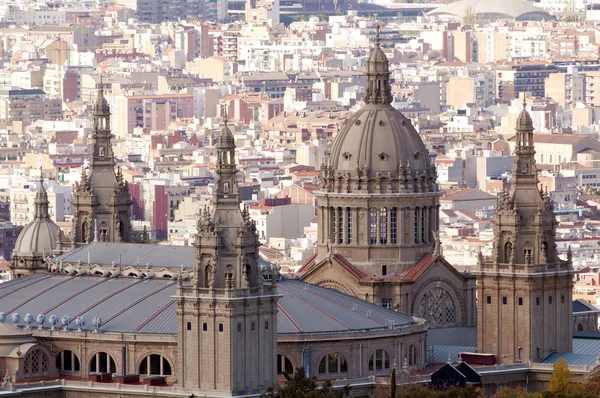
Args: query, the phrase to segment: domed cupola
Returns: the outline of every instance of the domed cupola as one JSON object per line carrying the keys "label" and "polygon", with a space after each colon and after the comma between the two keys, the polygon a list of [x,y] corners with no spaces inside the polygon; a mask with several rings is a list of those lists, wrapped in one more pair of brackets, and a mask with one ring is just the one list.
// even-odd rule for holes
{"label": "domed cupola", "polygon": [[350,118],[335,138],[326,162],[321,169],[321,190],[329,192],[366,192],[370,193],[415,192],[437,192],[436,172],[423,141],[409,119],[391,105],[392,97],[389,79],[389,63],[386,56],[380,47],[378,26],[375,46],[369,58],[367,69],[367,85],[364,99],[365,105]]}
{"label": "domed cupola", "polygon": [[97,100],[93,108],[93,115],[96,116],[103,116],[110,115],[110,108],[107,100],[104,95],[104,91],[102,87],[99,91]]}
{"label": "domed cupola", "polygon": [[532,119],[529,113],[526,109],[526,100],[524,97],[523,102],[523,108],[519,115],[517,119],[516,126],[516,130],[523,131],[527,131],[532,130],[534,129]]}
{"label": "domed cupola", "polygon": [[50,256],[57,246],[60,234],[62,239],[62,231],[50,218],[48,210],[49,205],[47,192],[43,184],[43,179],[39,180],[40,185],[34,201],[35,207],[35,211],[34,220],[25,226],[17,238],[13,252],[11,269],[16,277],[33,274],[44,270],[44,256]]}
{"label": "domed cupola", "polygon": [[399,274],[417,262],[425,253],[433,253],[434,236],[439,227],[438,223],[439,199],[441,192],[436,182],[436,171],[427,149],[409,119],[391,105],[393,97],[391,93],[389,63],[380,45],[379,30],[377,25],[376,43],[368,59],[364,106],[347,121],[336,137],[320,171],[319,189],[315,192],[319,206],[319,222],[318,257],[319,261],[332,253],[340,254],[368,275],[381,272],[380,265],[385,264],[386,270]]}

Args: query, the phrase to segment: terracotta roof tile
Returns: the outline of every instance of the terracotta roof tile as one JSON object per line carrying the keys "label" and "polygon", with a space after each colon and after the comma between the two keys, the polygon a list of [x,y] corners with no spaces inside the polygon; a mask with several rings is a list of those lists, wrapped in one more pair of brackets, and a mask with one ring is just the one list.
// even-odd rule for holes
{"label": "terracotta roof tile", "polygon": [[415,281],[429,266],[434,261],[434,257],[428,253],[423,256],[421,260],[402,275],[404,279]]}

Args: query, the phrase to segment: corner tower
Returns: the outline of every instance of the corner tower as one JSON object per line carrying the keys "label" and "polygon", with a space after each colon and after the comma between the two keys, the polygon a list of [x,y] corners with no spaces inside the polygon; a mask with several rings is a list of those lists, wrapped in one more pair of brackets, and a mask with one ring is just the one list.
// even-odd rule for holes
{"label": "corner tower", "polygon": [[97,101],[93,107],[94,129],[92,137],[92,144],[89,170],[82,169],[81,181],[75,185],[72,204],[74,217],[73,222],[73,246],[78,247],[91,242],[96,235],[98,240],[110,242],[131,242],[131,230],[130,223],[132,199],[129,191],[128,184],[123,178],[121,170],[115,171],[115,161],[111,141],[112,135],[110,129],[110,110],[102,88],[100,89]]}
{"label": "corner tower", "polygon": [[494,222],[494,248],[492,258],[486,261],[479,255],[477,274],[478,306],[477,310],[478,346],[479,352],[495,354],[497,363],[510,363],[532,361],[539,361],[552,352],[572,352],[572,280],[573,272],[570,254],[566,262],[558,258],[555,242],[556,222],[549,194],[538,188],[537,169],[535,158],[533,124],[529,114],[524,108],[517,120],[515,158],[512,173],[511,188],[499,197]]}
{"label": "corner tower", "polygon": [[176,294],[178,325],[178,358],[179,382],[183,387],[233,396],[264,393],[267,388],[276,384],[277,326],[277,290],[275,277],[265,283],[259,272],[259,241],[255,226],[246,207],[241,211],[237,188],[234,138],[226,124],[218,138],[216,148],[218,157],[215,176],[212,210],[205,208],[200,214],[195,245],[196,251],[196,263],[191,282],[180,283]]}
{"label": "corner tower", "polygon": [[388,59],[380,46],[378,25],[376,42],[368,60],[364,105],[344,126],[333,142],[332,148],[320,170],[320,182],[316,195],[318,199],[318,248],[317,263],[333,252],[342,256],[367,275],[381,275],[384,264],[387,273],[399,275],[414,265],[427,253],[433,253],[435,233],[438,229],[439,198],[442,194],[436,182],[436,171],[425,145],[409,119],[391,105],[392,99]]}

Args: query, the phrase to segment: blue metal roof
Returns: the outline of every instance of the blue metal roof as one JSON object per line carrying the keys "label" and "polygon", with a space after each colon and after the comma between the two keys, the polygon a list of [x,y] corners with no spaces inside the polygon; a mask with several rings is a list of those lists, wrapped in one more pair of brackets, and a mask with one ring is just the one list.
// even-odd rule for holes
{"label": "blue metal roof", "polygon": [[457,362],[459,353],[471,353],[477,351],[477,347],[462,346],[440,345],[432,345],[427,348],[433,352],[433,357],[428,360],[439,363],[447,363],[449,356],[453,362]]}
{"label": "blue metal roof", "polygon": [[[75,276],[48,273],[26,277],[0,284],[0,312],[6,313],[8,323],[13,312],[19,313],[21,320],[18,325],[24,326],[23,319],[26,313],[30,313],[35,317],[41,313],[48,319],[52,313],[61,319],[65,314],[71,318],[67,330],[76,330],[75,318],[82,316],[86,322],[82,330],[93,331],[92,318],[99,317],[103,320],[102,332],[168,334],[177,334],[176,306],[171,298],[176,292],[176,281],[160,279],[138,279],[125,277],[111,278],[95,275]],[[412,317],[333,290],[293,280],[278,281],[278,291],[283,297],[279,300],[278,334],[288,334],[346,332],[380,329],[401,328],[416,324]],[[47,319],[42,328],[51,328]],[[34,321],[32,327],[39,327]]]}
{"label": "blue metal roof", "polygon": [[575,365],[587,365],[594,366],[596,359],[596,355],[583,354],[567,353],[560,353],[556,352],[551,354],[542,361],[542,363],[553,363],[557,361],[562,357],[568,364]]}

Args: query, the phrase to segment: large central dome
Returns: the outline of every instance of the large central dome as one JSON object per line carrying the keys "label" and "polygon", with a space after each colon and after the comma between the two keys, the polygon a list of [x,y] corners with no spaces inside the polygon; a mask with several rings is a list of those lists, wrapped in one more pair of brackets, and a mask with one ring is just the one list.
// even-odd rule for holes
{"label": "large central dome", "polygon": [[399,170],[409,169],[418,176],[429,173],[430,164],[428,152],[419,135],[408,119],[399,111],[388,104],[379,105],[367,104],[353,115],[336,137],[330,153],[329,166],[339,172],[354,172],[357,168],[365,168],[368,178],[387,177],[389,172],[391,178],[398,178]]}
{"label": "large central dome", "polygon": [[322,168],[321,182],[323,191],[346,192],[358,191],[372,193],[411,192],[428,192],[437,191],[435,170],[429,158],[428,152],[417,131],[403,114],[391,105],[392,98],[389,80],[390,75],[388,59],[380,47],[379,38],[377,33],[377,41],[368,61],[365,105],[350,118],[336,137],[326,163]]}
{"label": "large central dome", "polygon": [[435,237],[439,228],[438,219],[440,190],[436,182],[436,171],[425,146],[419,135],[408,119],[391,105],[392,100],[388,59],[380,47],[378,27],[375,46],[368,59],[367,80],[363,107],[353,115],[336,137],[325,162],[321,167],[319,188],[316,192],[319,206],[318,262],[335,253],[341,256],[367,275],[378,274],[383,271],[400,275],[419,261],[425,254],[433,252]]}

